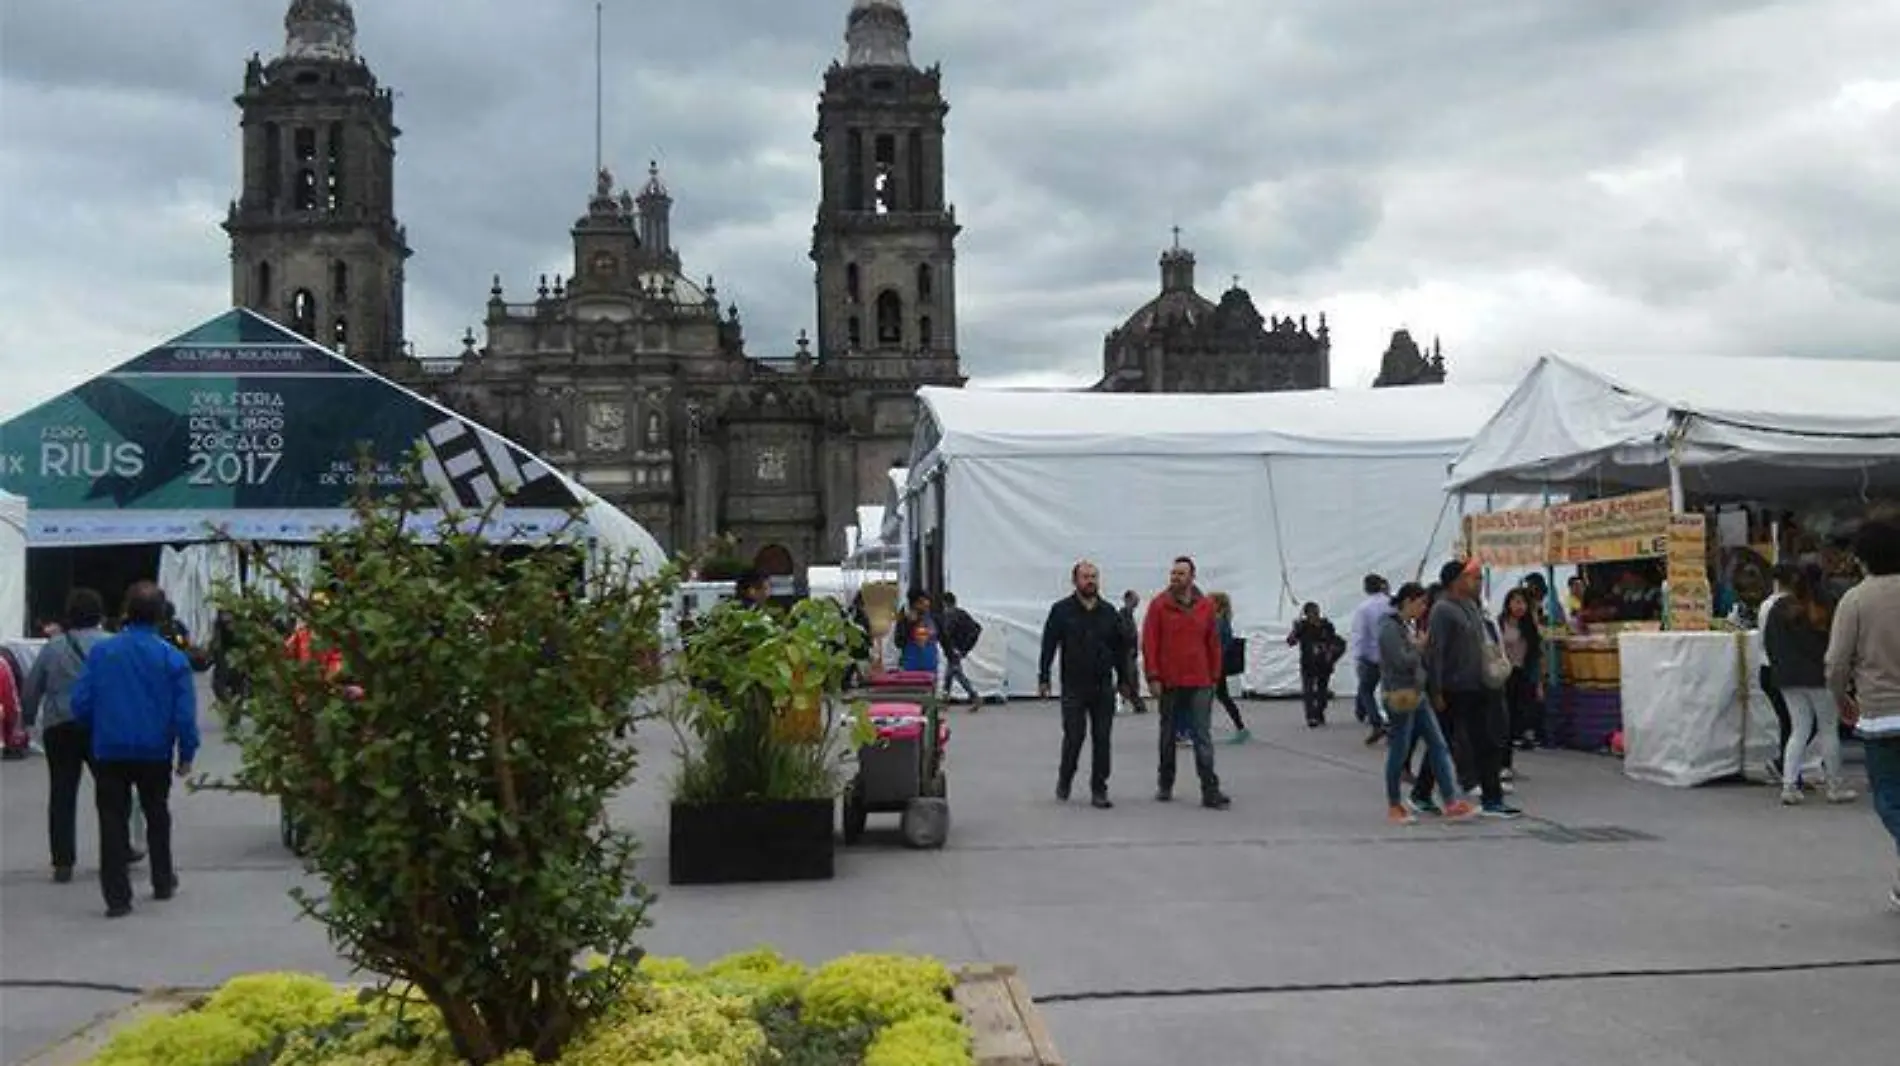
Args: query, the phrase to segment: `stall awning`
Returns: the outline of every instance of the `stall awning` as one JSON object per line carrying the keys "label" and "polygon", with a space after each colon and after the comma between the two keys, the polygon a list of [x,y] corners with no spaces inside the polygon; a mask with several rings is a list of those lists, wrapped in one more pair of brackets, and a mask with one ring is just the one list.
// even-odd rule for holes
{"label": "stall awning", "polygon": [[1666,486],[1672,448],[1688,493],[1714,499],[1743,498],[1769,490],[1778,496],[1875,494],[1900,490],[1900,361],[1787,358],[1694,357],[1581,359],[1554,355],[1541,358],[1454,463],[1448,488],[1465,493],[1536,493],[1550,487],[1574,487],[1599,495]]}

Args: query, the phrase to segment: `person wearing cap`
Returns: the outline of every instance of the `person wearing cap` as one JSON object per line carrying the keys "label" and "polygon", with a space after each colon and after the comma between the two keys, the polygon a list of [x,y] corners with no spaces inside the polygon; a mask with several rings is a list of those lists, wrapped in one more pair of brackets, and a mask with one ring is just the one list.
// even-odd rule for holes
{"label": "person wearing cap", "polygon": [[[1426,656],[1427,682],[1435,709],[1452,717],[1457,733],[1465,739],[1482,796],[1483,817],[1511,820],[1523,813],[1505,801],[1501,778],[1502,754],[1508,731],[1502,691],[1510,673],[1495,629],[1481,607],[1482,565],[1474,560],[1448,562],[1440,571],[1445,593],[1429,614]],[[1432,768],[1429,760],[1418,776],[1421,789]],[[1496,661],[1503,660],[1501,677]]]}

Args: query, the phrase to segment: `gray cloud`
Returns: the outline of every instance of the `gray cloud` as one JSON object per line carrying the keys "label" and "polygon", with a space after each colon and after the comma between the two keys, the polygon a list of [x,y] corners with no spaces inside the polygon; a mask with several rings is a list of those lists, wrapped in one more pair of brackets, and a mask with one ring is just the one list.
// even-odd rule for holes
{"label": "gray cloud", "polygon": [[[1266,312],[1328,314],[1336,337],[1336,381],[1366,380],[1392,328],[1443,334],[1456,375],[1502,377],[1545,350],[1891,355],[1900,326],[1900,259],[1883,239],[1900,221],[1900,72],[1885,47],[1900,34],[1900,8],[1851,0],[1487,0],[1435,5],[1389,0],[1018,0],[1014,4],[914,4],[915,56],[943,64],[951,102],[950,191],[966,229],[960,260],[964,360],[977,379],[1091,377],[1103,335],[1155,289],[1155,257],[1177,223],[1199,254],[1205,291],[1238,273]],[[16,411],[222,308],[230,297],[225,243],[216,225],[238,181],[235,94],[246,55],[281,47],[281,2],[12,0],[0,16],[0,354],[0,415]],[[446,352],[481,315],[492,273],[517,293],[570,266],[566,231],[583,209],[593,162],[592,3],[362,3],[360,48],[398,97],[400,210],[418,252],[410,270],[410,330],[423,351]],[[847,0],[728,0],[685,6],[609,0],[607,158],[628,182],[657,157],[678,200],[676,230],[689,267],[742,305],[755,354],[780,354],[812,319],[808,241],[817,184],[813,110],[823,68],[838,53]]]}

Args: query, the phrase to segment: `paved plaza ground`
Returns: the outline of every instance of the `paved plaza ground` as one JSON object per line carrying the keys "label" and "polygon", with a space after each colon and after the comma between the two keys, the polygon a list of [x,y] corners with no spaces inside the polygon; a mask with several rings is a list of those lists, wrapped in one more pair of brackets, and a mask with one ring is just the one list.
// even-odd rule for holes
{"label": "paved plaza ground", "polygon": [[[1545,752],[1520,758],[1522,803],[1537,817],[1513,825],[1385,825],[1377,759],[1350,724],[1309,733],[1292,703],[1251,702],[1256,742],[1219,750],[1220,770],[1236,805],[1226,813],[1152,802],[1154,718],[1118,719],[1114,811],[1052,799],[1057,717],[1051,704],[1021,703],[952,719],[952,842],[942,853],[906,852],[886,834],[841,853],[836,881],[815,884],[677,889],[665,888],[663,757],[617,805],[617,816],[651,843],[650,879],[662,892],[649,947],[702,960],[764,941],[810,961],[858,950],[926,951],[952,961],[1020,964],[1071,1066],[1233,1066],[1417,1062],[1708,1066],[1895,1062],[1894,1006],[1900,1003],[1900,916],[1883,908],[1896,856],[1868,807],[1780,809],[1770,789],[1727,786],[1683,792],[1630,783],[1607,757]],[[271,968],[345,973],[316,927],[296,920],[286,892],[301,876],[278,844],[274,805],[254,797],[204,793],[178,799],[181,896],[107,923],[89,863],[73,886],[52,885],[45,864],[43,763],[0,768],[0,967],[5,1062],[12,1063],[128,998],[123,993],[19,985],[55,981],[126,987],[211,983],[241,971]],[[200,764],[213,772],[230,767],[233,751],[213,738]],[[1184,794],[1193,774],[1182,752]]]}

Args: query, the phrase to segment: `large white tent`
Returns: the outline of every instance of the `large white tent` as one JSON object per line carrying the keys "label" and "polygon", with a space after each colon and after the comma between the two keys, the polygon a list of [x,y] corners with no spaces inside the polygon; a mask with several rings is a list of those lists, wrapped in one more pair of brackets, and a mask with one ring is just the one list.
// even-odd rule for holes
{"label": "large white tent", "polygon": [[1720,500],[1771,493],[1780,497],[1863,496],[1900,490],[1900,361],[1703,357],[1577,359],[1552,355],[1541,359],[1453,464],[1449,487],[1464,493],[1535,493],[1552,486],[1570,486],[1596,496],[1669,486],[1673,470],[1686,497]]}
{"label": "large white tent", "polygon": [[1131,588],[1146,597],[1162,586],[1172,558],[1185,554],[1197,559],[1202,587],[1231,594],[1239,632],[1249,639],[1248,691],[1281,694],[1298,691],[1297,661],[1284,639],[1302,602],[1316,601],[1343,629],[1368,571],[1408,581],[1448,555],[1459,533],[1459,521],[1442,488],[1448,466],[1504,398],[1501,387],[1450,385],[1371,390],[1210,395],[1146,395],[924,388],[904,507],[912,573],[927,579],[940,566],[940,580],[987,628],[1007,634],[1006,688],[1018,697],[1034,691],[1041,628],[1050,604],[1068,591],[1070,563],[1085,556],[1100,565],[1109,597]]}
{"label": "large white tent", "polygon": [[26,590],[27,508],[25,499],[0,490],[0,641],[25,636],[26,616]]}

